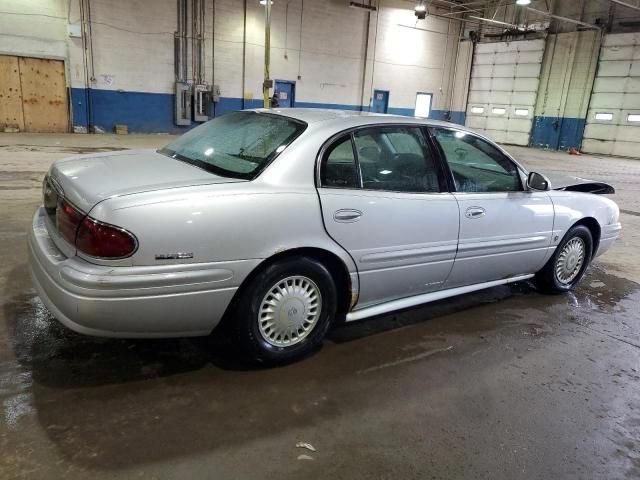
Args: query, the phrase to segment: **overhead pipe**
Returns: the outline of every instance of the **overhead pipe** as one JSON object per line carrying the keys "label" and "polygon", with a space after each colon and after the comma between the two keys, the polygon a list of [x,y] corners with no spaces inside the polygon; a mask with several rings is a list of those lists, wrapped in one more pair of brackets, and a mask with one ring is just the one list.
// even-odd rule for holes
{"label": "overhead pipe", "polygon": [[246,84],[246,45],[247,23],[247,0],[243,0],[243,31],[242,54],[242,95],[241,102],[242,110],[246,109],[245,108]]}
{"label": "overhead pipe", "polygon": [[519,30],[523,30],[524,29],[520,26],[510,23],[497,20],[480,17],[470,15],[469,18],[471,18],[479,21],[498,25],[505,26]]}
{"label": "overhead pipe", "polygon": [[269,84],[270,76],[270,29],[271,17],[270,19],[271,11],[271,0],[265,0],[265,43],[264,66],[263,96],[263,108],[270,108]]}
{"label": "overhead pipe", "polygon": [[[366,82],[366,74],[368,57],[369,39],[370,32],[371,14],[371,9],[367,13],[366,27],[365,32],[365,40],[363,62],[363,66],[361,88],[361,93],[360,108],[362,111],[363,107],[365,94]],[[369,6],[371,6],[371,0],[369,0]],[[302,47],[300,44],[300,50]]]}
{"label": "overhead pipe", "polygon": [[640,6],[627,3],[627,2],[620,0],[609,0],[609,1],[621,6],[632,9],[640,11]]}
{"label": "overhead pipe", "polygon": [[198,10],[197,6],[198,2],[197,0],[191,0],[191,71],[193,84],[197,82],[197,75],[199,75],[198,69],[197,52],[197,15]]}
{"label": "overhead pipe", "polygon": [[551,13],[544,11],[539,10],[529,7],[524,7],[529,11],[545,16],[558,20],[579,25],[590,28],[595,29],[600,31],[601,27],[591,24],[577,20],[566,17],[555,15]]}
{"label": "overhead pipe", "polygon": [[188,78],[188,67],[187,60],[188,56],[187,33],[187,29],[188,9],[187,0],[182,0],[184,1],[182,13],[183,18],[182,21],[183,22],[182,41],[181,48],[182,46],[182,79],[186,82]]}
{"label": "overhead pipe", "polygon": [[199,0],[200,7],[199,22],[199,35],[198,39],[199,47],[199,78],[198,83],[203,84],[205,83],[205,57],[204,53],[205,21],[205,4],[204,0]]}

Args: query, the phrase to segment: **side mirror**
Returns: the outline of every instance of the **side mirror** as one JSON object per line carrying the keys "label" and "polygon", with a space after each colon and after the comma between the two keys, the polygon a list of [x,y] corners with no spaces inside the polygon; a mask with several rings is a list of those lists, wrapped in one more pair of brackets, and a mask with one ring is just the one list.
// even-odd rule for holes
{"label": "side mirror", "polygon": [[535,172],[531,172],[528,176],[527,183],[527,187],[529,190],[542,191],[550,191],[550,182],[547,177],[539,173]]}

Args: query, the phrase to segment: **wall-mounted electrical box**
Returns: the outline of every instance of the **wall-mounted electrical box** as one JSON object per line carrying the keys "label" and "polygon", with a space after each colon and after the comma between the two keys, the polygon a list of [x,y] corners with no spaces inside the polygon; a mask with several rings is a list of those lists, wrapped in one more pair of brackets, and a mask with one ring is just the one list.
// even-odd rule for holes
{"label": "wall-mounted electrical box", "polygon": [[175,125],[190,125],[192,116],[191,103],[191,89],[190,84],[180,82],[176,83],[175,108]]}
{"label": "wall-mounted electrical box", "polygon": [[81,24],[79,23],[68,23],[67,28],[68,36],[72,38],[81,38],[82,34],[81,29]]}
{"label": "wall-mounted electrical box", "polygon": [[211,99],[211,94],[208,85],[194,85],[193,92],[193,119],[197,122],[203,122],[208,120],[209,110]]}

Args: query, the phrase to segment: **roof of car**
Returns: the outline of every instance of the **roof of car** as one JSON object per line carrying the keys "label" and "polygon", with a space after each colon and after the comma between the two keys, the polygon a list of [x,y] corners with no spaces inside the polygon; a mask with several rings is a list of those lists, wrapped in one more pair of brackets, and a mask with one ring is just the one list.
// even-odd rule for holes
{"label": "roof of car", "polygon": [[323,122],[347,120],[356,121],[360,119],[363,124],[380,123],[393,122],[391,123],[408,122],[428,125],[443,126],[454,126],[458,128],[466,130],[464,126],[441,121],[424,118],[385,114],[379,113],[355,110],[324,109],[310,108],[278,108],[268,109],[260,108],[253,111],[267,113],[278,114],[306,122],[309,125]]}

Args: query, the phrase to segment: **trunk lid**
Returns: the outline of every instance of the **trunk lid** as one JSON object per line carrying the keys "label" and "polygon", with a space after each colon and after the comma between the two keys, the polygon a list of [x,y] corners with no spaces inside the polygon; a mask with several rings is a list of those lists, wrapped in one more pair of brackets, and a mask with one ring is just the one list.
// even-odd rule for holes
{"label": "trunk lid", "polygon": [[237,179],[218,176],[194,166],[158,153],[153,150],[126,150],[124,151],[100,153],[56,161],[52,166],[48,175],[49,181],[58,193],[83,212],[88,212],[99,202],[111,197],[167,189],[198,185],[222,183],[241,182],[246,180]]}

